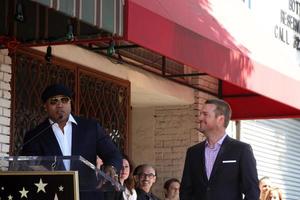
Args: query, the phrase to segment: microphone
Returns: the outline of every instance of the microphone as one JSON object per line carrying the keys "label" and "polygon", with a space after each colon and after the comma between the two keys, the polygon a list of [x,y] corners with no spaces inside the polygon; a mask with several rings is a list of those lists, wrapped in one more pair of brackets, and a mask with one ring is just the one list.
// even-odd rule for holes
{"label": "microphone", "polygon": [[21,145],[18,151],[17,155],[19,155],[20,151],[22,151],[24,147],[25,146],[32,142],[33,141],[41,135],[47,130],[54,125],[54,124],[59,122],[63,117],[63,115],[59,115],[58,119],[54,121],[47,126],[41,130],[35,135],[27,141]]}

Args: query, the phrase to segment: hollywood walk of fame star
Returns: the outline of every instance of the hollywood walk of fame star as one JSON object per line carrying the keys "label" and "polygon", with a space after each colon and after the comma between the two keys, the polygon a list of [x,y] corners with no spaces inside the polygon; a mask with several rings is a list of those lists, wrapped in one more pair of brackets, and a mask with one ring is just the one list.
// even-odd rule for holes
{"label": "hollywood walk of fame star", "polygon": [[27,198],[27,193],[30,191],[25,190],[24,186],[22,190],[23,191],[18,191],[21,193],[21,197],[20,198],[24,197]]}
{"label": "hollywood walk of fame star", "polygon": [[45,188],[45,187],[47,184],[48,183],[43,183],[41,177],[39,183],[35,183],[35,184],[38,188],[37,189],[37,193],[41,191],[44,191],[42,192],[46,193]]}
{"label": "hollywood walk of fame star", "polygon": [[65,189],[64,188],[61,184],[58,189],[59,189],[60,193],[61,192]]}

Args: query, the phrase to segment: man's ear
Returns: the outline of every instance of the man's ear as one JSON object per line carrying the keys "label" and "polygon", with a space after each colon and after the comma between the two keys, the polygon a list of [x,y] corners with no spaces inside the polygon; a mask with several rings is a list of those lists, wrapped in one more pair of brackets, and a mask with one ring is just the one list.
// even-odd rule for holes
{"label": "man's ear", "polygon": [[225,116],[223,115],[219,115],[218,118],[218,124],[223,127],[225,123]]}

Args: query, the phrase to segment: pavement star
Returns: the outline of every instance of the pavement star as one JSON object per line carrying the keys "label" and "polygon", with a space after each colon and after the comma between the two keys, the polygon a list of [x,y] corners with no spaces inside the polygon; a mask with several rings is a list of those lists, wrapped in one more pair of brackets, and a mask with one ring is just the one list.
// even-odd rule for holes
{"label": "pavement star", "polygon": [[35,184],[38,188],[37,189],[37,193],[41,191],[44,191],[42,192],[46,193],[45,188],[45,187],[47,184],[48,183],[43,183],[41,177],[39,183],[35,183]]}
{"label": "pavement star", "polygon": [[27,193],[30,191],[25,190],[24,186],[22,190],[23,191],[18,191],[21,193],[21,197],[20,198],[24,197],[27,198]]}
{"label": "pavement star", "polygon": [[65,188],[61,185],[60,187],[59,185],[59,191],[61,191],[61,193],[64,189]]}

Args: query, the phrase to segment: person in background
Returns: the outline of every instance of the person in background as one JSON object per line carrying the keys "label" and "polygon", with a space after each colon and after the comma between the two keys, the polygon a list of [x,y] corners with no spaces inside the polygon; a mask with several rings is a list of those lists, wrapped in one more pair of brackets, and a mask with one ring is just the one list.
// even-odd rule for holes
{"label": "person in background", "polygon": [[156,181],[157,176],[156,171],[151,165],[145,164],[138,168],[137,175],[138,173],[138,186],[136,190],[137,192],[137,200],[159,200],[159,198],[152,193],[151,190],[151,189],[153,185]]}
{"label": "person in background", "polygon": [[172,179],[168,179],[164,184],[165,198],[165,200],[179,200],[179,196],[180,182],[179,180],[175,178],[170,178]]}
{"label": "person in background", "polygon": [[143,164],[136,166],[133,172],[133,177],[135,185],[135,188],[138,188],[139,180],[138,173],[141,169],[143,166]]}
{"label": "person in background", "polygon": [[206,140],[189,148],[187,152],[180,189],[180,200],[222,200],[220,199],[237,200],[245,199],[252,200],[258,200],[260,192],[258,185],[258,181],[256,165],[256,161],[252,149],[250,145],[232,138],[227,135],[225,131],[230,121],[232,112],[229,104],[223,100],[217,99],[210,99],[205,102],[202,109],[199,117],[200,123],[199,131],[206,136]]}
{"label": "person in background", "polygon": [[97,169],[101,169],[101,167],[103,164],[103,162],[101,158],[100,159],[98,155],[96,161],[96,167]]}
{"label": "person in background", "polygon": [[259,181],[260,197],[259,199],[262,200],[264,200],[266,195],[268,191],[271,187],[272,182],[271,181],[269,177],[266,176],[262,177]]}
{"label": "person in background", "polygon": [[[48,115],[47,119],[36,127],[36,128],[26,133],[25,136],[21,155],[30,156],[66,156],[79,155],[86,159],[93,164],[96,165],[97,154],[102,159],[105,171],[109,175],[113,178],[117,177],[117,172],[121,169],[122,159],[121,154],[109,136],[99,124],[97,121],[71,115],[71,91],[63,85],[59,84],[55,84],[47,87],[42,93],[41,98],[44,104],[44,108]],[[80,178],[91,180],[88,188],[84,188],[85,191],[80,192],[80,200],[98,200],[103,199],[103,194],[95,190],[96,184],[96,178],[94,173],[86,173],[80,170],[79,174]],[[66,170],[72,169],[72,164],[68,161],[64,161],[63,165]]]}
{"label": "person in background", "polygon": [[128,156],[124,155],[123,155],[122,163],[122,167],[120,171],[119,180],[120,184],[124,187],[124,191],[120,191],[116,190],[117,191],[106,191],[104,194],[105,200],[136,200],[137,198],[137,194],[135,189],[135,185],[131,170],[133,169],[132,164]]}
{"label": "person in background", "polygon": [[283,199],[281,190],[279,188],[275,187],[271,187],[267,192],[265,198],[262,200],[281,200]]}
{"label": "person in background", "polygon": [[125,191],[122,192],[122,199],[125,200],[136,200],[137,198],[137,193],[136,193],[134,180],[132,174],[132,170],[133,168],[132,163],[128,157],[129,156],[123,155],[123,165],[121,171],[120,169],[120,174],[119,179],[120,183],[125,187]]}

